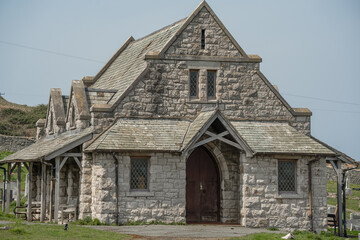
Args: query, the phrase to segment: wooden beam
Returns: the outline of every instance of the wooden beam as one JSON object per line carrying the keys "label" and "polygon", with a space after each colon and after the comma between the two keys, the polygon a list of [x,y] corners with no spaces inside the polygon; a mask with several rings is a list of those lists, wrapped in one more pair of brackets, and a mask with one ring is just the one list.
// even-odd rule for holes
{"label": "wooden beam", "polygon": [[221,137],[225,136],[229,134],[229,131],[225,131],[221,133],[217,134],[213,133],[209,131],[207,131],[204,133],[210,136],[217,137]]}
{"label": "wooden beam", "polygon": [[253,152],[251,149],[241,137],[237,131],[238,130],[234,130],[231,124],[230,124],[220,115],[218,119],[220,120],[220,121],[226,128],[229,132],[230,134],[242,148],[245,152],[247,157],[251,157],[253,156]]}
{"label": "wooden beam", "polygon": [[339,159],[337,162],[337,170],[338,168],[337,175],[337,194],[338,212],[338,225],[339,235],[342,236],[343,236],[343,227],[342,210],[343,210],[342,203],[342,171],[341,162]]}
{"label": "wooden beam", "polygon": [[[59,171],[60,171],[66,162],[68,158],[69,157],[65,157],[62,161],[60,165]],[[60,158],[60,157],[59,156],[59,158]]]}
{"label": "wooden beam", "polygon": [[[10,192],[11,188],[10,190],[11,174],[11,163],[8,163],[7,174],[7,183],[6,194],[5,211],[7,213],[9,213],[10,207]],[[5,192],[5,189],[4,190]]]}
{"label": "wooden beam", "polygon": [[66,152],[68,153],[64,153],[59,156],[61,157],[82,157],[82,153],[72,153]]}
{"label": "wooden beam", "polygon": [[[17,194],[16,203],[16,207],[20,207],[21,201],[21,163],[16,163],[17,167]],[[19,218],[20,216],[18,213],[17,217]]]}
{"label": "wooden beam", "polygon": [[338,173],[338,169],[333,160],[330,160],[330,162],[332,166],[336,173]]}
{"label": "wooden beam", "polygon": [[17,164],[15,162],[11,169],[10,173],[11,175],[17,166]]}
{"label": "wooden beam", "polygon": [[217,139],[230,145],[235,147],[236,148],[241,149],[239,150],[244,150],[239,144],[229,140],[222,137],[219,137],[215,134],[212,133],[208,131],[205,133],[211,136],[217,137]]}
{"label": "wooden beam", "polygon": [[29,167],[28,184],[28,198],[27,215],[27,219],[28,221],[32,221],[32,180],[33,176],[32,172],[33,168],[33,162],[29,162]]}
{"label": "wooden beam", "polygon": [[78,166],[80,170],[80,175],[81,173],[82,167],[80,162],[78,158],[77,157],[73,157]]}
{"label": "wooden beam", "polygon": [[56,165],[55,172],[55,189],[54,214],[54,222],[57,223],[58,223],[58,219],[59,205],[59,190],[60,172],[60,157],[56,157],[55,162],[55,167]]}
{"label": "wooden beam", "polygon": [[87,135],[73,142],[72,143],[65,146],[46,156],[45,157],[44,159],[47,160],[49,160],[59,156],[68,151],[82,144],[83,143],[92,139],[92,133],[89,133],[89,135]]}
{"label": "wooden beam", "polygon": [[40,216],[40,220],[42,223],[45,219],[46,207],[46,165],[42,163],[41,164],[41,203]]}
{"label": "wooden beam", "polygon": [[29,167],[27,163],[25,162],[23,162],[23,164],[26,168],[29,172]]}
{"label": "wooden beam", "polygon": [[199,146],[203,145],[207,143],[218,139],[223,136],[227,135],[230,133],[227,131],[223,132],[217,135],[213,134],[212,136],[209,134],[211,132],[207,131],[204,133],[211,136],[211,137],[208,138],[198,142],[193,145],[190,149],[190,150]]}

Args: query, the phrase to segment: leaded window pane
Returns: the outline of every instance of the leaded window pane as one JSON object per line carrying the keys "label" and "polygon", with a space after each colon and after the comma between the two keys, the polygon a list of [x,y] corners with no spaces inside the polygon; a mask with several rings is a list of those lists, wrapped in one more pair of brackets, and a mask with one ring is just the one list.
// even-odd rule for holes
{"label": "leaded window pane", "polygon": [[279,161],[278,164],[278,188],[279,192],[295,192],[295,161]]}
{"label": "leaded window pane", "polygon": [[131,189],[148,189],[148,159],[144,158],[135,158],[131,159],[131,179],[130,184]]}
{"label": "leaded window pane", "polygon": [[197,93],[198,77],[198,71],[196,70],[191,70],[190,73],[190,97],[197,97]]}
{"label": "leaded window pane", "polygon": [[216,74],[215,73],[217,72],[213,71],[208,71],[207,74],[207,96],[210,98],[214,98],[215,96],[215,78]]}

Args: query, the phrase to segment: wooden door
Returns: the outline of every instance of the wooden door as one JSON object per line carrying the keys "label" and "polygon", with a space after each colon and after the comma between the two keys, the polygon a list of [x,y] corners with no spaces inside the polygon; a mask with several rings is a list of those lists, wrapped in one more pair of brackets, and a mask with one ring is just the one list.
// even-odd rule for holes
{"label": "wooden door", "polygon": [[187,160],[186,169],[186,176],[187,180],[186,191],[186,218],[187,222],[219,222],[219,217],[220,202],[219,199],[219,178],[218,169],[215,161],[208,151],[203,147],[199,147],[193,151]]}

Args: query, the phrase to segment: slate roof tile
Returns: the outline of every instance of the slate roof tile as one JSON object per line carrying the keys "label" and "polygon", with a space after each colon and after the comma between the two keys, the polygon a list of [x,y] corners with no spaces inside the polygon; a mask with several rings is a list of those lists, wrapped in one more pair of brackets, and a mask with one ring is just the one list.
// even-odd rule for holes
{"label": "slate roof tile", "polygon": [[0,163],[8,162],[20,160],[21,161],[31,161],[38,160],[46,156],[51,154],[56,151],[89,135],[92,134],[93,128],[88,128],[82,131],[75,130],[63,133],[56,136],[49,135],[51,136],[39,140],[35,143],[19,151],[8,156],[0,161]]}

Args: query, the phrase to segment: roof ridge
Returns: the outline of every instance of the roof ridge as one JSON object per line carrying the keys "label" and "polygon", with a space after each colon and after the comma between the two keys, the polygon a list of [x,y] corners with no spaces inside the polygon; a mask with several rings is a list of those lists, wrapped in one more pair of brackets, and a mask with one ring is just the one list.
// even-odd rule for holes
{"label": "roof ridge", "polygon": [[153,32],[138,39],[137,39],[130,44],[133,44],[142,40],[144,40],[144,39],[154,35],[164,30],[176,25],[177,24],[181,22],[186,20],[187,18],[188,17],[181,19],[173,23],[159,29]]}

